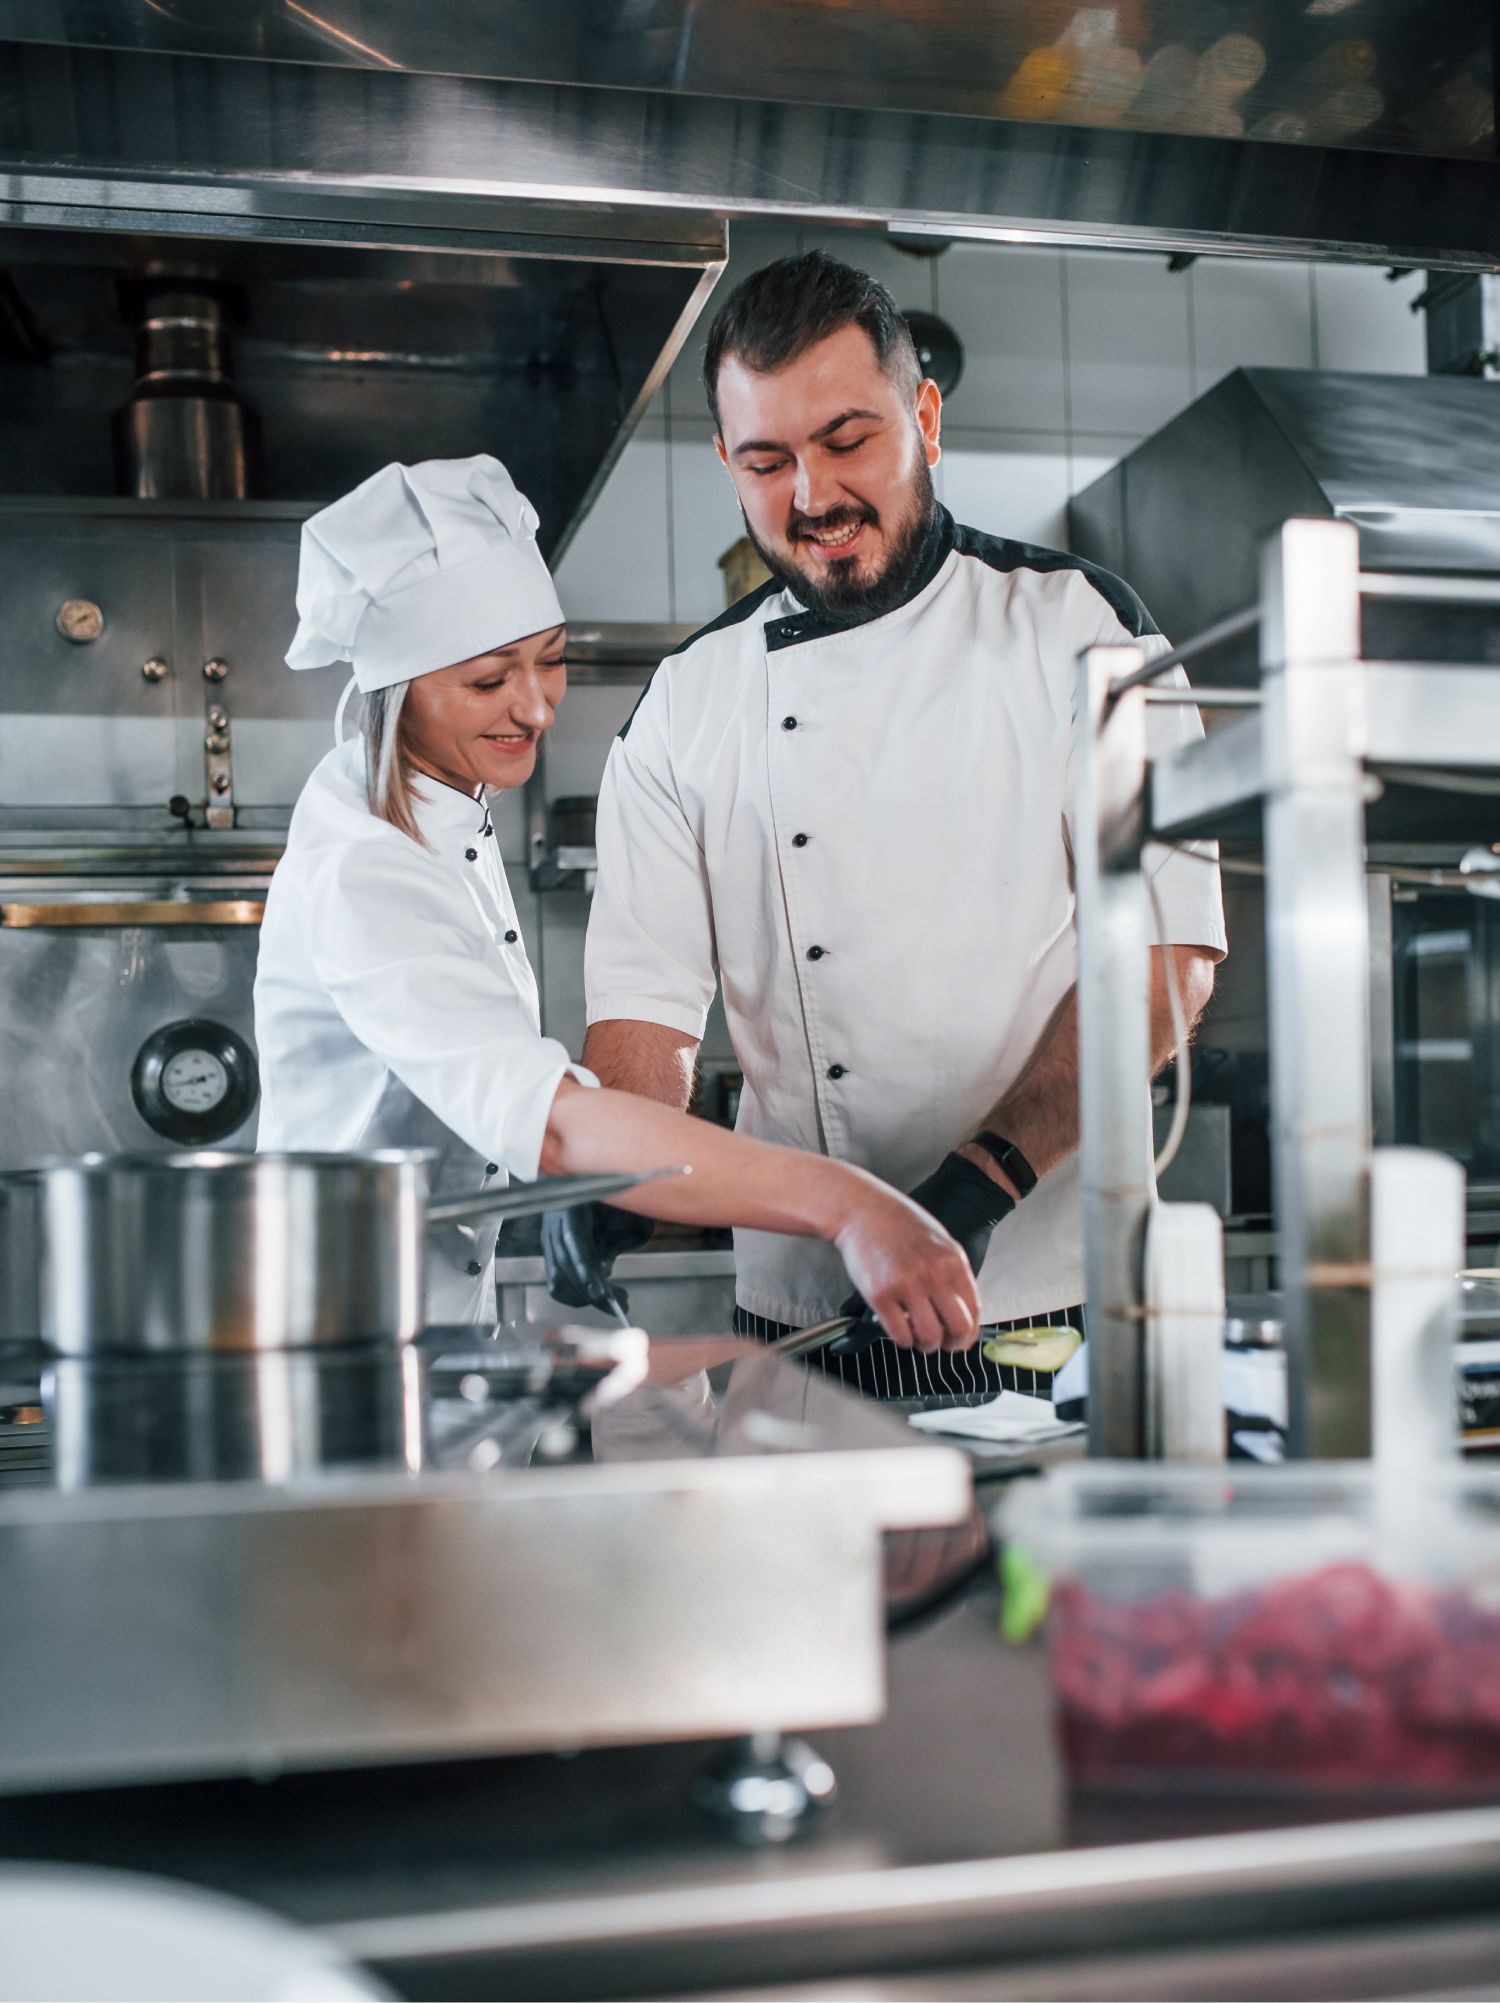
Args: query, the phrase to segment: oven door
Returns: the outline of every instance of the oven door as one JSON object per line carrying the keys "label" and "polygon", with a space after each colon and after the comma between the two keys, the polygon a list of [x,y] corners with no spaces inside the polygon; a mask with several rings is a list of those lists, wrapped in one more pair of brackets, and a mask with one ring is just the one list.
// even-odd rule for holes
{"label": "oven door", "polygon": [[1392,947],[1396,1137],[1401,1143],[1440,1150],[1464,1164],[1472,1198],[1476,1185],[1500,1184],[1500,901],[1462,891],[1398,889],[1392,901]]}

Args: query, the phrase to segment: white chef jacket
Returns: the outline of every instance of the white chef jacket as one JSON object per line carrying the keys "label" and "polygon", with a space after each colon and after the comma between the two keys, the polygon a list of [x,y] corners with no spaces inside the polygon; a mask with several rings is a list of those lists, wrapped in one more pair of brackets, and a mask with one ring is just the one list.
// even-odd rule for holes
{"label": "white chef jacket", "polygon": [[[356,735],[323,758],[300,795],[265,905],[254,999],[262,1085],[260,1149],[348,1151],[389,1147],[434,1148],[434,1192],[458,1192],[535,1178],[551,1104],[564,1074],[595,1084],[558,1042],[541,1036],[538,993],[484,802],[431,780],[413,781],[413,804],[425,847],[370,812],[366,798],[364,740]],[[431,1322],[493,1319],[495,1224],[441,1227],[430,1234],[427,1313]]]}
{"label": "white chef jacket", "polygon": [[[664,661],[610,754],[598,812],[599,875],[585,950],[589,1021],[638,1018],[701,1037],[717,979],[744,1082],[738,1125],[743,1132],[858,1163],[908,1191],[975,1130],[1014,1083],[1076,977],[1070,784],[1077,654],[1093,643],[1167,645],[1127,585],[1082,560],[957,527],[940,508],[926,562],[906,603],[852,628],[827,622],[769,582]],[[1077,1156],[1057,1166],[997,1229],[978,1284],[985,1321],[1015,1320],[1083,1299]],[[821,1241],[742,1231],[735,1236],[739,1305],[774,1321],[807,1324],[834,1314],[850,1288],[835,1250]],[[1148,852],[1171,943],[1225,949],[1218,867],[1211,855]],[[1151,708],[1152,751],[1202,733],[1192,706]]]}

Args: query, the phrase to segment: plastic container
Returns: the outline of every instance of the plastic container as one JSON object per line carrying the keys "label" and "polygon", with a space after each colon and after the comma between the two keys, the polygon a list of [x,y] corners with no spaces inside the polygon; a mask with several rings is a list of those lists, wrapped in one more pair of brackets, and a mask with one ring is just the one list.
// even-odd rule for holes
{"label": "plastic container", "polygon": [[1461,1338],[1457,1355],[1461,1441],[1464,1453],[1477,1458],[1500,1456],[1500,1286],[1492,1273],[1466,1273],[1461,1282]]}
{"label": "plastic container", "polygon": [[1006,1634],[1020,1641],[1044,1619],[1061,1741],[1074,1782],[1090,1788],[1203,1787],[1493,1795],[1500,1791],[1500,1472],[1455,1465],[1422,1486],[1377,1484],[1366,1463],[1211,1469],[1096,1462],[1071,1466],[1010,1489],[1000,1511]]}

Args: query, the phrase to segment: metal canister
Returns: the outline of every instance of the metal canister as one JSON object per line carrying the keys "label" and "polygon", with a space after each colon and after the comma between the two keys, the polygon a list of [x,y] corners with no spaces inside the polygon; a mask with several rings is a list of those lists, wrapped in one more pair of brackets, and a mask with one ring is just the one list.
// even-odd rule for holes
{"label": "metal canister", "polygon": [[253,491],[258,432],[254,418],[241,402],[232,379],[231,348],[233,301],[223,288],[201,282],[155,280],[134,289],[131,310],[136,332],[137,379],[130,399],[114,414],[114,435],[117,491],[145,499],[245,499]]}

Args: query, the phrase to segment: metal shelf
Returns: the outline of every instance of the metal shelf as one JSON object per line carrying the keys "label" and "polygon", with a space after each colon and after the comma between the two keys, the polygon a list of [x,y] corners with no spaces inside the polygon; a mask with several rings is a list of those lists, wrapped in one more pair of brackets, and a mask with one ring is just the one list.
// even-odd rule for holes
{"label": "metal shelf", "polygon": [[[1358,754],[1367,771],[1401,786],[1422,787],[1427,772],[1476,777],[1474,794],[1459,790],[1423,812],[1428,823],[1454,821],[1453,839],[1477,838],[1500,811],[1500,787],[1487,763],[1486,749],[1500,743],[1500,666],[1379,661],[1348,664],[1359,674],[1362,744]],[[1257,807],[1271,787],[1265,711],[1246,716],[1153,762],[1148,773],[1148,823],[1153,837],[1166,842],[1243,832],[1246,809]],[[1385,818],[1374,786],[1368,796],[1372,832],[1379,833]],[[1476,801],[1494,797],[1496,810],[1479,809],[1481,827],[1475,833]]]}
{"label": "metal shelf", "polygon": [[1157,839],[1172,842],[1224,831],[1223,822],[1262,800],[1265,784],[1262,716],[1252,713],[1200,740],[1184,745],[1151,765],[1148,773],[1150,826]]}

